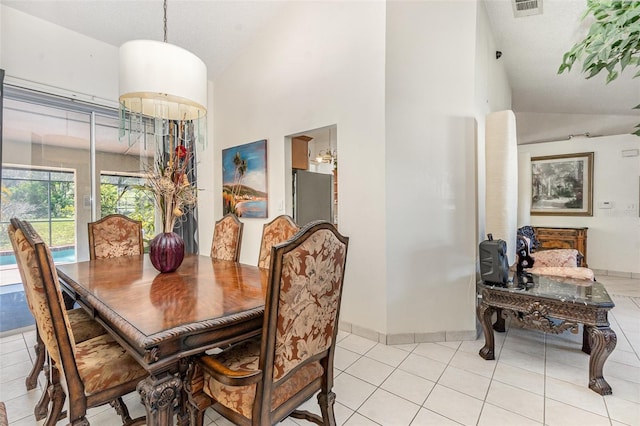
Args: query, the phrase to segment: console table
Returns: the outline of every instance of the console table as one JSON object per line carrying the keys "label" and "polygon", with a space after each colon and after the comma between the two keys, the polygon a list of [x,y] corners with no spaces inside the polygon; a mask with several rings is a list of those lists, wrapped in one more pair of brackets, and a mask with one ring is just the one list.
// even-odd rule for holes
{"label": "console table", "polygon": [[[494,347],[494,331],[505,331],[505,319],[526,328],[536,329],[548,333],[559,334],[568,330],[577,334],[579,323],[584,325],[582,351],[590,355],[589,366],[589,388],[602,395],[612,394],[612,389],[603,376],[603,367],[606,360],[616,346],[617,338],[608,321],[608,311],[615,306],[602,283],[588,281],[537,275],[524,273],[519,275],[515,273],[513,281],[505,285],[477,284],[483,300],[477,308],[477,315],[483,329],[485,344],[478,354],[486,360],[495,360]],[[492,313],[497,312],[498,321],[492,326]]]}
{"label": "console table", "polygon": [[542,250],[564,248],[575,249],[579,251],[583,257],[579,266],[587,267],[587,227],[578,227],[574,228],[560,227],[533,227],[536,237],[540,243],[538,250]]}

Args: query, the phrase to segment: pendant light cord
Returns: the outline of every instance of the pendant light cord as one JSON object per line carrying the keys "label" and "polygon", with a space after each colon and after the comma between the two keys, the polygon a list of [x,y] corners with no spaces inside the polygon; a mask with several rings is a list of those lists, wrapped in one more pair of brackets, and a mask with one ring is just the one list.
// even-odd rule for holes
{"label": "pendant light cord", "polygon": [[164,26],[164,42],[167,43],[167,0],[164,0],[163,4],[164,14],[164,22],[163,20]]}

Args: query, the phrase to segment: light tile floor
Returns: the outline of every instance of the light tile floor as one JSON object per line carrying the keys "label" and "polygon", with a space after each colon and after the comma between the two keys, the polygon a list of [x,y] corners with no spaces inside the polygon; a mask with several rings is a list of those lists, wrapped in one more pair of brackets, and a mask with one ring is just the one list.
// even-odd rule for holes
{"label": "light tile floor", "polygon": [[[357,426],[374,425],[394,426],[415,425],[546,425],[551,426],[640,425],[640,280],[601,276],[597,279],[604,283],[617,306],[610,313],[611,324],[617,335],[617,346],[605,364],[604,375],[613,388],[613,395],[602,397],[587,388],[589,356],[581,352],[581,334],[546,335],[541,332],[512,328],[505,333],[496,335],[497,361],[484,361],[477,353],[484,343],[483,336],[474,341],[428,343],[388,346],[348,333],[340,332],[335,364],[336,421],[340,425]],[[7,402],[8,414],[12,426],[37,424],[31,411],[42,390],[25,391],[24,382],[33,358],[34,330],[0,338],[0,400]],[[92,425],[117,425],[120,420],[111,408],[107,406],[90,410],[88,418]],[[136,393],[127,396],[126,400],[133,415],[144,414]],[[216,426],[231,425],[210,409],[205,424]],[[319,413],[314,397],[304,407]],[[298,420],[286,419],[282,425],[311,424]]]}

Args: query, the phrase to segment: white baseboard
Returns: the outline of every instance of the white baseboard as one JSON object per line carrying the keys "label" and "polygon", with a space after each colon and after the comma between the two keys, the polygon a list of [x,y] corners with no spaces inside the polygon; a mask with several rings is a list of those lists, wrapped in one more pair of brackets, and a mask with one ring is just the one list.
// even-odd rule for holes
{"label": "white baseboard", "polygon": [[609,270],[593,269],[595,275],[597,280],[597,276],[608,276],[624,278],[636,279],[640,279],[640,273],[632,272],[619,271]]}
{"label": "white baseboard", "polygon": [[349,333],[388,345],[393,345],[417,343],[455,341],[472,341],[477,339],[479,335],[478,330],[443,331],[439,332],[423,333],[405,333],[387,334],[381,333],[342,321],[339,321],[339,329]]}

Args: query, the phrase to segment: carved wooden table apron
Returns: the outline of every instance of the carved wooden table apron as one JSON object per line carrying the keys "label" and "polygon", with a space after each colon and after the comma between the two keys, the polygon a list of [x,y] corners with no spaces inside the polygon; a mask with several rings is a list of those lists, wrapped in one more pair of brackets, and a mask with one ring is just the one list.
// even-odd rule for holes
{"label": "carved wooden table apron", "polygon": [[[606,360],[616,346],[617,338],[608,321],[608,311],[613,308],[614,304],[602,284],[598,282],[592,282],[588,286],[584,281],[524,274],[519,276],[514,276],[514,282],[503,286],[495,285],[477,284],[482,296],[482,300],[477,309],[478,318],[482,326],[486,343],[479,353],[481,357],[487,360],[495,359],[493,330],[504,331],[504,321],[508,318],[512,323],[550,333],[558,334],[567,330],[578,333],[578,324],[584,324],[582,351],[590,355],[589,366],[589,388],[602,395],[610,395],[613,391],[603,376],[603,367]],[[498,314],[496,324],[492,326],[492,315],[495,310]]]}
{"label": "carved wooden table apron", "polygon": [[147,255],[102,259],[57,266],[62,289],[84,308],[150,373],[137,387],[147,411],[147,425],[167,425],[172,423],[174,406],[178,406],[178,424],[188,424],[188,418],[182,397],[182,380],[187,370],[189,357],[205,351],[259,334],[262,326],[268,270],[233,262],[213,260],[207,256],[187,255],[176,272],[162,274],[153,268]]}

